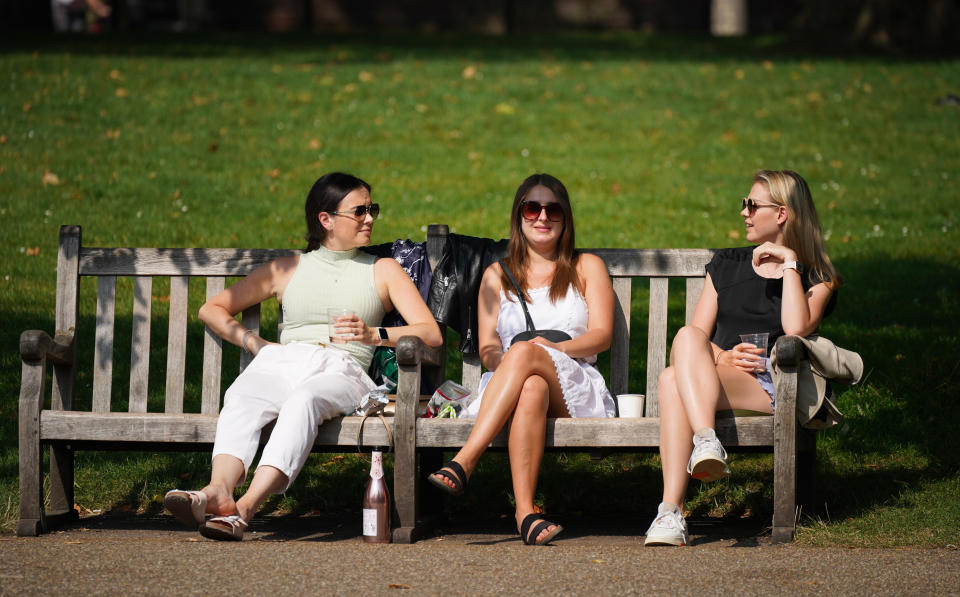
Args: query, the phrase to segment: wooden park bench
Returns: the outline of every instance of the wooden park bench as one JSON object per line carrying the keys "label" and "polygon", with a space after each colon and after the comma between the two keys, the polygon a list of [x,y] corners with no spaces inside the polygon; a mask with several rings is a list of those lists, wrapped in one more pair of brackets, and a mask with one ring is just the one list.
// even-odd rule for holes
{"label": "wooden park bench", "polygon": [[[261,264],[298,251],[271,249],[180,249],[83,247],[79,226],[64,226],[60,230],[54,336],[34,329],[21,334],[22,377],[19,410],[20,506],[18,535],[36,535],[61,522],[77,518],[73,496],[74,452],[78,450],[208,451],[212,448],[223,387],[249,362],[249,355],[241,354],[238,368],[226,372],[220,338],[206,329],[200,357],[187,357],[189,282],[201,278],[207,298],[223,290],[227,277],[242,277]],[[635,277],[649,282],[646,366],[646,413],[642,419],[548,419],[547,448],[575,451],[624,450],[656,451],[658,444],[657,380],[666,362],[669,278],[686,280],[686,320],[691,317],[712,251],[692,249],[590,249],[605,260],[618,299],[608,381],[612,394],[628,393],[632,282]],[[422,377],[436,388],[445,371],[444,350],[428,348],[416,337],[404,337],[398,344],[399,382],[396,411],[392,421],[394,440],[395,542],[416,541],[428,524],[419,514],[424,475],[440,467],[443,450],[455,450],[464,444],[473,421],[417,418]],[[729,451],[774,451],[774,541],[790,541],[795,531],[798,471],[805,477],[800,487],[810,487],[816,437],[798,426],[795,414],[796,366],[803,346],[793,337],[782,337],[776,345],[783,373],[778,380],[776,416],[718,418],[716,433]],[[384,425],[362,424],[359,417],[342,417],[323,423],[315,442],[314,451],[339,452],[389,444]],[[161,401],[148,391],[153,313],[153,281],[169,278],[167,321],[165,385]],[[114,335],[118,277],[132,278],[131,336],[129,383],[114,391]],[[94,302],[81,296],[82,278],[96,279],[94,323],[91,330],[79,327],[81,302]],[[426,249],[433,265],[443,252],[446,226],[430,226]],[[476,355],[464,356],[462,384],[476,389],[481,370]],[[93,351],[90,389],[77,387],[78,366],[91,360],[77,357],[80,349]],[[45,507],[41,448],[50,446],[49,513]],[[244,326],[260,330],[260,305],[241,314]],[[203,368],[199,388],[187,384],[190,364]],[[45,408],[47,362],[53,366],[49,408]],[[492,443],[495,448],[506,447],[505,432]],[[127,398],[114,403],[115,394]]]}

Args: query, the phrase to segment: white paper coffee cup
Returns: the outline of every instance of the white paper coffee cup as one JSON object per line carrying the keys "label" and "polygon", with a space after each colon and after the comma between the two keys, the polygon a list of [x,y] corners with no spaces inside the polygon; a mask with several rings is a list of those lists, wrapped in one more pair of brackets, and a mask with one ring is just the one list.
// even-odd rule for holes
{"label": "white paper coffee cup", "polygon": [[618,410],[618,416],[622,418],[638,418],[643,417],[645,398],[644,394],[621,394],[617,396]]}

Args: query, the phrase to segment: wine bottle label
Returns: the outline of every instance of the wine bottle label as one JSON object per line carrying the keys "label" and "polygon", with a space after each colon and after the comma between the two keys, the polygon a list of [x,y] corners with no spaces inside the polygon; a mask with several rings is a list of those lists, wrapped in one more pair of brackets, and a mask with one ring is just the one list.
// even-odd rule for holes
{"label": "wine bottle label", "polygon": [[382,457],[382,453],[378,451],[373,451],[371,458],[371,464],[370,477],[374,479],[381,479],[383,476]]}
{"label": "wine bottle label", "polygon": [[378,518],[376,509],[362,509],[362,527],[363,529],[362,534],[365,536],[378,536],[377,521]]}

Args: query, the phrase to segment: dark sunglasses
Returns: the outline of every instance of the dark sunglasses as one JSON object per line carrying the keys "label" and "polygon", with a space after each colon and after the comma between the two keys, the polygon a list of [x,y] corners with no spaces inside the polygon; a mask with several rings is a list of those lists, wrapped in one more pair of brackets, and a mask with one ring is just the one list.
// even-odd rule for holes
{"label": "dark sunglasses", "polygon": [[380,212],[380,207],[378,203],[372,203],[369,205],[358,205],[351,211],[329,211],[330,214],[352,216],[358,218],[363,218],[369,213],[373,219],[377,219]]}
{"label": "dark sunglasses", "polygon": [[547,220],[555,222],[563,221],[564,213],[560,203],[551,203],[543,204],[533,201],[523,201],[520,205],[520,212],[523,218],[527,220],[534,220],[538,219],[542,211],[546,210]]}
{"label": "dark sunglasses", "polygon": [[781,206],[777,204],[759,203],[755,201],[751,198],[743,198],[741,201],[741,212],[744,208],[751,214],[755,213],[758,208],[767,207],[773,207],[778,208]]}

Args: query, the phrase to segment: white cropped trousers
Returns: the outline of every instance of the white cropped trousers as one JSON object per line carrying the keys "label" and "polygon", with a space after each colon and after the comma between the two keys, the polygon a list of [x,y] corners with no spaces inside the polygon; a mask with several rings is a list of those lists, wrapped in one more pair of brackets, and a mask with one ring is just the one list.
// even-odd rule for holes
{"label": "white cropped trousers", "polygon": [[228,454],[243,461],[245,476],[255,456],[263,427],[275,420],[276,424],[263,450],[258,466],[272,466],[287,475],[289,487],[304,465],[312,447],[321,423],[331,418],[352,412],[375,384],[348,353],[337,349],[302,343],[293,343],[282,346],[274,345],[265,346],[225,393],[224,404],[219,416],[213,455]]}

